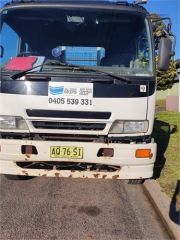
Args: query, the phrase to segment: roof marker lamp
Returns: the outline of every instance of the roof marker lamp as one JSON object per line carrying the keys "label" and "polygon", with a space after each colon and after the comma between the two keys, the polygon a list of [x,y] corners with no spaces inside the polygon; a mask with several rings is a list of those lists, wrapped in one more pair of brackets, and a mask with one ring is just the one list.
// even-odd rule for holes
{"label": "roof marker lamp", "polygon": [[135,0],[134,3],[135,4],[146,4],[147,2],[147,0]]}

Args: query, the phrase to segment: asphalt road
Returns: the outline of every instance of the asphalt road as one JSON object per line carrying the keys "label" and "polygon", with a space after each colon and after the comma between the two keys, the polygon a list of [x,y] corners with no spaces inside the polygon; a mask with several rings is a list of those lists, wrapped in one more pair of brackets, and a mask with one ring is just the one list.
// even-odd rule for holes
{"label": "asphalt road", "polygon": [[19,240],[57,240],[115,240],[136,239],[161,240],[169,239],[166,231],[148,200],[143,192],[142,186],[138,185],[127,185],[125,181],[116,180],[74,179],[45,178],[41,177],[23,181],[17,180],[9,180],[4,176],[0,176],[0,240],[6,240],[10,239]]}

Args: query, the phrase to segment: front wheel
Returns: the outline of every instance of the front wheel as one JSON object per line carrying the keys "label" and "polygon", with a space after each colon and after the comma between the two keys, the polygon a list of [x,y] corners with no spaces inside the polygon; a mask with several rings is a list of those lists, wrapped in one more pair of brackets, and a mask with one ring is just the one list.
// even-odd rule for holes
{"label": "front wheel", "polygon": [[130,185],[135,184],[143,184],[145,180],[143,179],[129,179],[128,182],[128,184],[132,184]]}
{"label": "front wheel", "polygon": [[5,174],[5,177],[9,180],[29,180],[33,178],[34,178],[34,176],[30,176],[18,175],[13,175]]}

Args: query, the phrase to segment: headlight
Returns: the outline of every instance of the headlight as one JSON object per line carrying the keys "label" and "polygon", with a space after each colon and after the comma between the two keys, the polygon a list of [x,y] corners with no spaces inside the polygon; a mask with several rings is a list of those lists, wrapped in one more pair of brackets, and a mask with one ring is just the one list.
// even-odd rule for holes
{"label": "headlight", "polygon": [[110,130],[109,133],[112,134],[123,134],[132,133],[130,134],[135,133],[143,133],[147,132],[148,128],[148,121],[126,121],[116,120],[112,125]]}
{"label": "headlight", "polygon": [[28,130],[28,127],[25,121],[22,117],[8,116],[0,116],[0,129],[3,130],[1,129],[12,130]]}

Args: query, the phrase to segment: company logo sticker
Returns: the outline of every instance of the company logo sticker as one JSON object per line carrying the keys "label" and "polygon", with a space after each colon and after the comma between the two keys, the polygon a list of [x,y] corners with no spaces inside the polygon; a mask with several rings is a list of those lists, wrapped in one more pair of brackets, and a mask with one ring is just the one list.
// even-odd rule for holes
{"label": "company logo sticker", "polygon": [[76,109],[92,109],[94,103],[93,100],[93,83],[65,82],[49,82],[48,87],[48,95],[47,99],[48,105],[49,108],[54,107],[52,108],[56,107],[59,109],[73,110]]}
{"label": "company logo sticker", "polygon": [[53,95],[56,95],[63,94],[64,90],[64,86],[55,87],[51,86],[49,88],[49,93]]}

